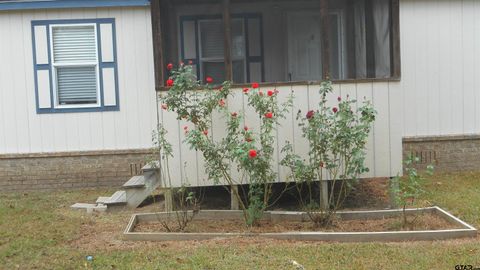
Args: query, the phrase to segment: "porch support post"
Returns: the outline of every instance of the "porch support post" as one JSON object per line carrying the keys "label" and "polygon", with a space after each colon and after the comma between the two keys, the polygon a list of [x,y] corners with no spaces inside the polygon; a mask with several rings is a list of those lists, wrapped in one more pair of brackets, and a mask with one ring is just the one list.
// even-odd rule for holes
{"label": "porch support post", "polygon": [[327,210],[329,207],[329,196],[328,181],[324,179],[321,179],[319,184],[320,186],[320,208],[323,210]]}
{"label": "porch support post", "polygon": [[328,0],[320,0],[320,8],[321,24],[322,42],[321,46],[322,46],[321,50],[322,56],[322,79],[326,79],[330,77],[330,27],[328,7]]}
{"label": "porch support post", "polygon": [[235,195],[237,192],[238,194],[238,187],[237,185],[233,185],[229,188],[231,188],[230,192],[231,200],[231,210],[239,210],[239,203],[238,199]]}
{"label": "porch support post", "polygon": [[392,57],[391,61],[392,77],[397,78],[401,78],[401,60],[400,53],[401,55],[400,42],[400,29],[399,6],[399,0],[392,0],[391,3],[391,36],[391,44],[392,54],[391,52]]}
{"label": "porch support post", "polygon": [[166,212],[170,212],[174,210],[173,201],[173,195],[172,188],[164,188],[166,189],[162,189],[164,196],[164,204],[165,210]]}
{"label": "porch support post", "polygon": [[164,85],[165,78],[164,59],[164,51],[163,53],[164,44],[162,32],[160,0],[151,0],[151,6],[150,4],[151,12],[152,33],[154,60],[155,86],[155,90],[159,91]]}
{"label": "porch support post", "polygon": [[230,4],[230,0],[222,0],[223,2],[223,6],[222,10],[224,27],[224,48],[225,70],[225,79],[229,81],[233,81],[233,67],[231,55],[231,45],[232,47],[231,40],[231,23]]}

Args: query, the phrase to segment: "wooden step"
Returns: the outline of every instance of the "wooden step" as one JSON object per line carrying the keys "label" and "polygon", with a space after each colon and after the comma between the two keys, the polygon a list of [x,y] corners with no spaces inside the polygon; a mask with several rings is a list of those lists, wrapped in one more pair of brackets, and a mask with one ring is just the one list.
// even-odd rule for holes
{"label": "wooden step", "polygon": [[126,204],[127,202],[126,196],[126,192],[124,191],[116,191],[109,199],[102,204],[109,205],[113,205]]}
{"label": "wooden step", "polygon": [[145,178],[142,174],[141,176],[135,176],[133,177],[122,186],[124,188],[141,188],[145,187]]}

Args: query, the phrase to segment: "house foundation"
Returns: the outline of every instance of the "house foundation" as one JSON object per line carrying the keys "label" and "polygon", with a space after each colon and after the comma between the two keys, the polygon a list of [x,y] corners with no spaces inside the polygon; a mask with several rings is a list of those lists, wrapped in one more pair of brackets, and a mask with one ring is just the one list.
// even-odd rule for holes
{"label": "house foundation", "polygon": [[118,187],[122,185],[132,176],[141,174],[141,169],[151,154],[151,150],[147,149],[138,149],[136,150],[87,151],[56,153],[26,154],[14,154],[0,155],[0,192],[45,191],[54,190],[105,187]]}
{"label": "house foundation", "polygon": [[469,135],[432,136],[403,137],[403,159],[405,160],[410,153],[419,158],[419,162],[415,165],[419,169],[425,169],[429,164],[434,165],[436,172],[476,171],[480,169],[480,134],[473,134]]}

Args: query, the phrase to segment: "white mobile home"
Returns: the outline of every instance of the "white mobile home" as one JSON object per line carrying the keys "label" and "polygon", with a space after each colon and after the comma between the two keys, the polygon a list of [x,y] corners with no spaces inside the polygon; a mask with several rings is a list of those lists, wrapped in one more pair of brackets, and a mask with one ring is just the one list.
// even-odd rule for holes
{"label": "white mobile home", "polygon": [[[0,167],[0,191],[119,185],[136,173],[150,152],[152,131],[160,121],[166,126],[175,151],[172,171],[178,184],[187,177],[194,185],[212,185],[203,173],[202,158],[182,144],[182,124],[157,104],[156,97],[164,91],[163,83],[167,78],[165,67],[166,63],[191,62],[199,79],[211,75],[216,81],[233,80],[238,91],[228,102],[232,109],[241,111],[245,102],[240,89],[252,82],[259,82],[262,89],[277,89],[283,98],[293,91],[296,97],[293,111],[306,110],[316,104],[318,84],[328,74],[335,83],[336,95],[372,100],[378,114],[368,147],[368,173],[363,177],[391,177],[401,172],[403,153],[412,149],[425,163],[436,162],[438,168],[445,170],[475,169],[480,164],[477,153],[480,146],[480,92],[479,62],[480,58],[480,2],[473,0],[260,0],[122,0],[0,1]],[[278,131],[278,141],[292,140],[299,151],[307,147],[300,137],[293,112]],[[253,127],[259,124],[246,112],[246,122]],[[287,174],[279,167],[279,182]],[[222,126],[213,129],[213,136],[222,132]]]}

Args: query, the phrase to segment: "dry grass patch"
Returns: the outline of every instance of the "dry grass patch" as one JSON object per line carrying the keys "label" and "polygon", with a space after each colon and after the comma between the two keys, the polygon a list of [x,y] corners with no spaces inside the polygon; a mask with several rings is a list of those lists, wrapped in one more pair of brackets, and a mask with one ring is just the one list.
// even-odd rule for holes
{"label": "dry grass patch", "polygon": [[[84,269],[85,255],[93,255],[95,269],[295,269],[291,261],[295,261],[309,269],[455,269],[455,264],[471,264],[480,268],[480,238],[432,242],[376,243],[321,243],[281,241],[268,239],[248,238],[219,239],[203,241],[147,243],[143,242],[122,242],[122,233],[133,211],[102,215],[88,215],[82,212],[71,211],[69,207],[72,203],[94,201],[99,196],[111,194],[113,190],[81,190],[83,191],[15,194],[0,194],[0,269]],[[419,206],[435,204],[451,212],[472,225],[480,228],[480,173],[469,173],[438,175],[428,181],[428,193],[420,202]],[[161,206],[154,205],[139,209],[135,212],[153,212],[161,210]]]}

